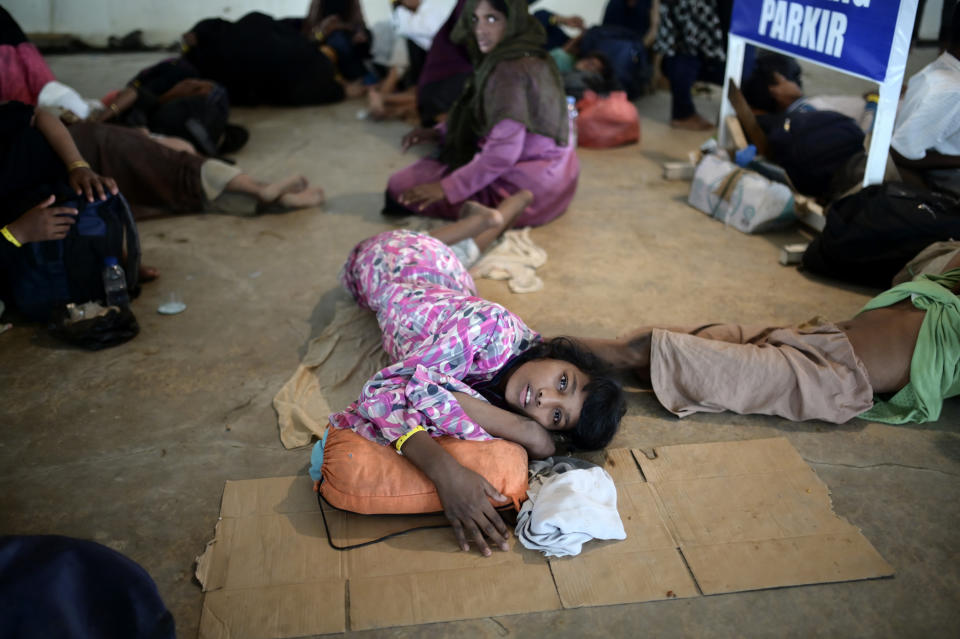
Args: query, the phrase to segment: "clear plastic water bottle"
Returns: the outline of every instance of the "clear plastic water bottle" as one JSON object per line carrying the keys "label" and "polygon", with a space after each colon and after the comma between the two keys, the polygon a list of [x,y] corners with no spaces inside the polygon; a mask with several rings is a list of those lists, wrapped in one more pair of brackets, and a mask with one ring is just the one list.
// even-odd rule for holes
{"label": "clear plastic water bottle", "polygon": [[129,305],[129,296],[127,290],[125,273],[121,265],[120,266],[116,257],[106,257],[104,260],[103,279],[106,297],[105,301],[107,306],[112,306],[123,307]]}
{"label": "clear plastic water bottle", "polygon": [[567,96],[567,109],[570,128],[569,141],[571,147],[576,148],[577,144],[577,122],[578,112],[576,108],[576,98],[573,96]]}

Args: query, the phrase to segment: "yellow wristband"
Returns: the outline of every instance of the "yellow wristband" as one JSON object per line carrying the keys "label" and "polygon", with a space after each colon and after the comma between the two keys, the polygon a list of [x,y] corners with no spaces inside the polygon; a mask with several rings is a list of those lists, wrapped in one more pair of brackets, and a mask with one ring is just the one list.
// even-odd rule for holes
{"label": "yellow wristband", "polygon": [[11,232],[6,225],[0,229],[0,234],[16,247],[18,248],[22,247],[22,244]]}
{"label": "yellow wristband", "polygon": [[422,426],[418,425],[397,439],[394,443],[394,445],[397,451],[401,453],[401,448],[408,439],[418,432],[422,431],[426,432],[426,429]]}
{"label": "yellow wristband", "polygon": [[68,173],[79,168],[87,168],[87,169],[91,168],[89,163],[85,161],[81,160],[79,161],[75,161],[68,165]]}
{"label": "yellow wristband", "polygon": [[118,105],[115,103],[110,103],[109,108],[115,115],[119,115],[120,111]]}

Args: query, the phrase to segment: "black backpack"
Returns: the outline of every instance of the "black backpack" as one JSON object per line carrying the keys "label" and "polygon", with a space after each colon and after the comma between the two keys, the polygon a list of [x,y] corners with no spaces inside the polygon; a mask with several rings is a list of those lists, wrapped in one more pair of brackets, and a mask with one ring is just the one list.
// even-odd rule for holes
{"label": "black backpack", "polygon": [[767,136],[770,155],[775,162],[782,166],[798,191],[806,195],[822,198],[828,195],[834,174],[855,155],[864,151],[864,134],[855,120],[842,114],[831,111],[812,111],[787,114],[778,118],[769,127]]}
{"label": "black backpack", "polygon": [[827,209],[825,230],[808,247],[802,258],[803,268],[817,274],[852,283],[888,289],[894,275],[922,250],[934,242],[960,239],[960,200],[944,194],[897,183],[886,183],[871,186],[835,202]]}
{"label": "black backpack", "polygon": [[19,311],[33,320],[46,321],[66,303],[105,302],[105,292],[102,276],[105,257],[116,257],[125,270],[127,289],[131,299],[140,292],[138,279],[141,253],[138,233],[129,207],[124,197],[119,195],[108,195],[106,200],[89,203],[84,199],[59,202],[58,206],[69,206],[78,209],[76,221],[64,239],[30,243],[17,251],[16,258],[12,264],[11,291],[14,303]]}

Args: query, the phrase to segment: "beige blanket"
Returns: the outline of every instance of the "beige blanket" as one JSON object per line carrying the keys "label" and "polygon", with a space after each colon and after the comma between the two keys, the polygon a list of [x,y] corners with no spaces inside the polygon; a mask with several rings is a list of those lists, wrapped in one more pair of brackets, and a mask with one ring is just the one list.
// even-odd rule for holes
{"label": "beige blanket", "polygon": [[375,373],[390,364],[388,356],[381,347],[381,335],[374,313],[360,308],[352,302],[341,301],[337,303],[334,319],[318,337],[311,341],[306,355],[294,374],[275,396],[273,403],[278,416],[281,441],[285,447],[291,448],[308,445],[314,436],[320,437],[327,424],[329,414],[341,410],[357,399],[364,383]]}

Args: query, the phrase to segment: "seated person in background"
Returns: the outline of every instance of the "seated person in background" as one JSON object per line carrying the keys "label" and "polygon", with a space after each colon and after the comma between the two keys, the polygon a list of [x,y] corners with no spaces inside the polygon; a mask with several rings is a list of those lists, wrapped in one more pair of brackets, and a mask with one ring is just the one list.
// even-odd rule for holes
{"label": "seated person in background", "polygon": [[716,0],[673,0],[660,2],[658,28],[653,49],[664,58],[662,64],[664,73],[669,80],[672,97],[671,110],[671,126],[682,129],[699,130],[709,130],[715,126],[696,112],[691,92],[693,86],[698,80],[719,84],[723,82],[726,50],[725,39],[726,26],[721,19],[720,12],[722,8]]}
{"label": "seated person in background", "polygon": [[46,111],[18,102],[13,101],[0,104],[0,199],[3,203],[0,213],[0,297],[6,302],[12,302],[10,291],[28,253],[20,248],[25,244],[63,239],[75,222],[77,209],[54,205],[57,199],[65,200],[79,197],[91,202],[119,192],[115,182],[94,172],[79,151],[61,121]]}
{"label": "seated person in background", "polygon": [[36,105],[41,90],[49,83],[56,79],[37,48],[29,41],[17,22],[13,18],[6,9],[0,6],[0,101],[14,100],[31,105]]}
{"label": "seated person in background", "polygon": [[335,62],[340,74],[346,82],[348,98],[363,94],[361,80],[366,73],[364,62],[370,55],[371,39],[364,18],[359,0],[312,0],[308,15],[302,22],[301,31],[307,37],[331,49],[334,53]]}
{"label": "seated person in background", "polygon": [[331,57],[337,57],[329,47],[322,52],[316,40],[305,37],[294,24],[297,20],[277,20],[264,14],[253,12],[232,23],[218,18],[200,21],[183,36],[184,50],[183,57],[205,78],[224,86],[228,92],[231,104],[253,106],[264,104],[287,106],[322,104],[341,101],[346,93]]}
{"label": "seated person in background", "polygon": [[777,415],[794,421],[816,419],[839,424],[856,417],[885,423],[932,422],[940,418],[943,400],[960,393],[960,249],[947,263],[942,275],[924,273],[873,298],[855,318],[834,324],[817,319],[794,327],[774,327],[709,324],[693,327],[644,327],[616,340],[581,340],[612,367],[632,370],[651,383],[657,398],[666,409],[681,417],[697,412],[719,412],[728,410],[741,414]]}
{"label": "seated person in background", "polygon": [[19,25],[5,8],[0,5],[0,102],[15,101],[34,106],[53,107],[69,110],[81,118],[86,118],[98,105],[97,101],[84,99],[77,91],[68,86],[58,82],[37,47],[30,42]]}
{"label": "seated person in background", "polygon": [[748,103],[755,112],[768,114],[797,113],[816,111],[835,111],[854,119],[865,133],[871,132],[876,111],[876,94],[872,93],[865,96],[830,95],[809,97],[804,94],[801,68],[795,59],[778,53],[769,52],[761,54],[757,57],[754,69],[743,83],[742,92]]}
{"label": "seated person in background", "polygon": [[[379,87],[371,87],[368,93],[369,115],[375,119],[392,118],[403,118],[415,116],[417,111],[415,88],[434,37],[451,14],[455,5],[455,0],[394,0],[390,37],[394,38],[392,61],[401,60],[402,64],[391,64],[385,78]],[[401,46],[405,51],[396,51]]]}
{"label": "seated person in background", "polygon": [[[545,9],[541,9],[532,14],[543,26],[547,34],[546,47],[551,53],[555,49],[562,49],[572,41],[577,41],[586,27],[585,22],[581,16],[576,15],[562,16]],[[578,31],[580,35],[574,38],[569,37],[562,27],[566,27]]]}
{"label": "seated person in background", "polygon": [[410,81],[415,84],[418,79],[428,52],[436,35],[446,21],[451,16],[457,0],[394,0],[392,19],[397,34],[406,40],[410,63]]}
{"label": "seated person in background", "polygon": [[660,18],[660,0],[609,0],[605,9],[602,24],[591,28],[582,35],[581,51],[596,51],[605,55],[613,67],[615,76],[632,101],[647,92],[654,74],[647,51],[655,41]]}
{"label": "seated person in background", "polygon": [[292,176],[270,183],[255,180],[236,166],[212,159],[169,148],[133,129],[102,123],[78,123],[67,128],[77,147],[95,171],[112,176],[127,199],[136,220],[176,213],[194,214],[209,210],[248,214],[265,209],[293,209],[320,206],[325,196],[321,187],[310,187],[304,176]]}
{"label": "seated person in background", "polygon": [[[436,34],[425,59],[417,86],[417,108],[422,126],[428,127],[444,120],[450,109],[462,93],[463,89],[473,72],[473,64],[465,44],[452,42],[451,35],[460,18],[467,0],[458,0],[448,19]],[[537,0],[530,0],[527,5],[532,5]]]}
{"label": "seated person in background", "polygon": [[918,182],[934,189],[960,196],[960,6],[953,11],[946,51],[911,78],[904,96],[900,104],[891,145],[892,157],[907,181]]}
{"label": "seated person in background", "polygon": [[541,25],[528,13],[525,0],[469,0],[454,33],[454,41],[466,43],[476,63],[474,76],[444,125],[435,128],[414,130],[403,139],[404,148],[434,140],[441,144],[439,159],[425,158],[389,177],[384,212],[388,214],[416,214],[455,219],[463,202],[471,199],[493,208],[507,196],[525,188],[534,194],[534,202],[517,220],[516,226],[541,225],[564,213],[575,192],[579,169],[575,148],[568,144],[570,125],[565,97],[557,68],[543,46],[545,38]]}
{"label": "seated person in background", "polygon": [[[613,65],[608,57],[600,51],[592,51],[581,57],[583,34],[585,24],[581,16],[560,16],[548,10],[539,10],[532,15],[544,26],[547,33],[547,48],[562,75],[565,94],[580,99],[586,89],[599,93],[607,93],[621,88]],[[580,30],[582,34],[571,38],[561,29],[560,25]]]}
{"label": "seated person in background", "polygon": [[213,156],[235,152],[245,143],[246,137],[240,127],[232,127],[228,136],[229,100],[225,89],[214,82],[202,78],[197,70],[185,59],[181,57],[166,60],[142,71],[123,89],[106,101],[106,108],[95,117],[95,121],[108,122],[143,128],[151,132],[182,139],[207,156]]}
{"label": "seated person in background", "polygon": [[467,81],[472,76],[473,66],[465,46],[453,42],[451,35],[463,12],[467,0],[459,0],[447,20],[436,34],[425,58],[417,85],[416,102],[421,125],[425,127],[430,127],[445,119],[448,112],[459,97]]}
{"label": "seated person in background", "polygon": [[[867,159],[865,144],[866,135],[872,128],[876,104],[867,97],[843,96],[806,97],[803,92],[800,66],[794,59],[777,53],[760,55],[745,82],[742,94],[735,95],[735,84],[730,87],[731,99],[746,134],[761,154],[783,167],[796,191],[827,204],[861,188]],[[899,181],[899,175],[892,162],[888,161],[885,180]],[[737,102],[745,99],[747,103],[738,109]],[[755,118],[750,109],[760,113]]]}
{"label": "seated person in background", "polygon": [[[570,338],[546,340],[501,306],[477,297],[474,281],[452,250],[435,237],[401,230],[381,233],[356,245],[341,272],[341,282],[362,307],[375,311],[383,334],[383,346],[395,363],[374,375],[365,385],[357,401],[329,418],[332,427],[350,429],[373,442],[395,447],[432,480],[461,547],[467,551],[469,539],[485,556],[490,554],[487,541],[506,550],[507,529],[488,499],[505,500],[483,477],[459,464],[432,440],[443,434],[477,442],[498,437],[522,444],[533,458],[543,458],[554,454],[553,432],[566,432],[576,446],[586,449],[603,448],[615,434],[626,405],[620,385],[603,375],[599,362]],[[530,192],[521,192],[503,201],[497,211],[469,202],[463,218],[496,222],[498,227],[529,204]]]}

